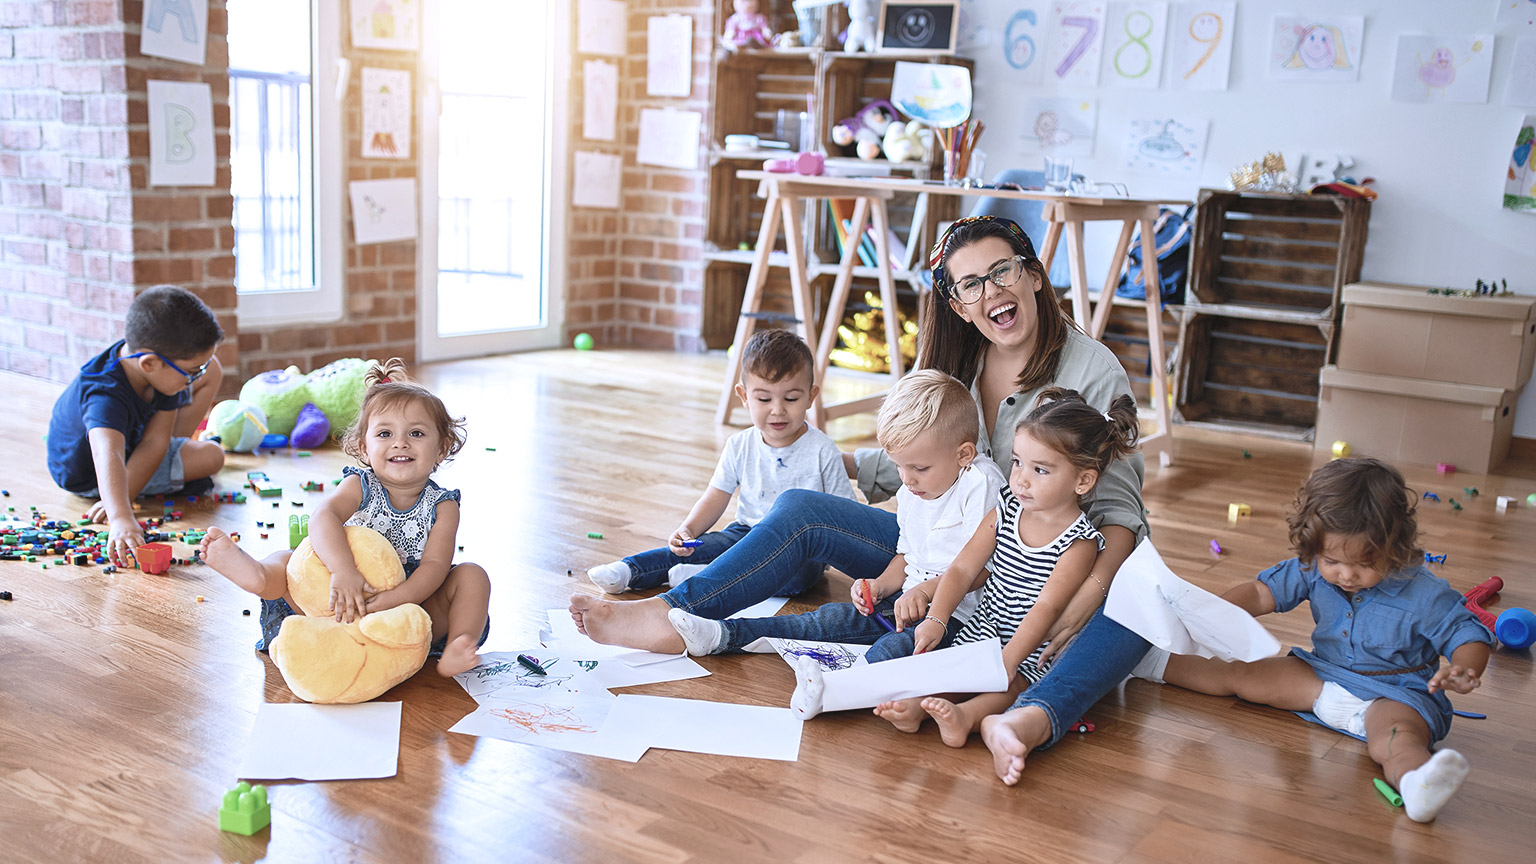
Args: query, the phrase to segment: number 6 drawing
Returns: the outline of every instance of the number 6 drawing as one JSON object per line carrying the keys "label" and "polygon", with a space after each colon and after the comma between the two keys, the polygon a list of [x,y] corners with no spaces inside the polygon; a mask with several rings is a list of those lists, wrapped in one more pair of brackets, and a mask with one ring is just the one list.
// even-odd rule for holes
{"label": "number 6 drawing", "polygon": [[1088,48],[1088,44],[1099,31],[1099,25],[1097,19],[1084,16],[1066,16],[1061,19],[1062,26],[1070,26],[1083,27],[1084,31],[1081,37],[1068,52],[1054,71],[1058,77],[1065,77],[1071,68],[1082,56]]}
{"label": "number 6 drawing", "polygon": [[1023,33],[1014,36],[1015,26],[1025,23],[1035,27],[1038,23],[1036,12],[1030,9],[1024,9],[1015,13],[1006,26],[1004,46],[1005,57],[1010,66],[1016,69],[1026,69],[1033,61],[1036,51],[1035,41],[1028,35]]}

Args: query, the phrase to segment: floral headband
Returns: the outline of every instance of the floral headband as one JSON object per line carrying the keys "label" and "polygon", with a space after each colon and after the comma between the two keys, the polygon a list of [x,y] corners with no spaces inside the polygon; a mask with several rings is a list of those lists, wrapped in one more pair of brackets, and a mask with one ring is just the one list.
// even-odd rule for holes
{"label": "floral headband", "polygon": [[946,246],[957,229],[967,225],[983,222],[995,222],[1009,230],[1024,246],[1027,258],[1034,259],[1038,257],[1029,238],[1016,222],[1005,217],[989,215],[980,215],[961,218],[951,223],[939,237],[929,253],[928,262],[935,287],[950,292],[953,287],[945,275]]}

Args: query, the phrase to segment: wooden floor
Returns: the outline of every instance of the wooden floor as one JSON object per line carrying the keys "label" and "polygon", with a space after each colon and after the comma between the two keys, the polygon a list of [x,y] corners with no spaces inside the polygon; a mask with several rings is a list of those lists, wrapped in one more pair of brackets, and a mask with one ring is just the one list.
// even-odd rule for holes
{"label": "wooden floor", "polygon": [[[446,733],[475,703],[429,669],[382,697],[404,702],[400,773],[389,780],[274,785],[272,827],[250,839],[217,831],[219,796],[231,784],[259,703],[294,701],[273,666],[254,649],[256,602],[202,566],[177,567],[169,577],[0,561],[0,587],[16,597],[0,606],[0,859],[7,861],[467,861],[824,862],[828,861],[1477,862],[1529,860],[1536,837],[1536,695],[1529,653],[1497,652],[1480,691],[1455,702],[1489,719],[1456,721],[1447,743],[1470,758],[1474,774],[1435,824],[1418,825],[1385,804],[1370,785],[1377,772],[1360,743],[1274,710],[1133,681],[1089,713],[1099,729],[1032,758],[1019,788],[998,784],[981,743],[949,750],[931,729],[909,736],[862,712],[822,717],[806,724],[798,763],[781,763],[652,750],[634,765]],[[545,609],[563,605],[585,568],[657,544],[678,522],[707,480],[726,431],[711,422],[722,358],[648,353],[564,351],[453,363],[421,371],[453,410],[467,414],[470,444],[440,479],[463,490],[462,557],[485,564],[494,580],[492,649],[530,644]],[[1312,462],[1301,445],[1180,430],[1174,468],[1149,467],[1145,494],[1158,547],[1179,573],[1218,591],[1286,557],[1283,511]],[[1508,582],[1501,604],[1536,608],[1536,513],[1522,502],[1536,487],[1536,464],[1509,465],[1506,475],[1437,477],[1431,469],[1406,469],[1416,487],[1464,497],[1463,485],[1481,489],[1458,515],[1442,503],[1421,509],[1425,548],[1449,556],[1440,572],[1462,591],[1496,573]],[[35,504],[53,517],[77,517],[85,503],[51,487],[40,440],[57,386],[0,374],[10,408],[0,419],[9,454],[0,481],[20,513]],[[331,449],[309,458],[234,456],[219,487],[238,490],[245,470],[262,469],[289,491],[283,503],[188,507],[184,526],[223,525],[257,553],[277,547],[287,532],[260,540],[257,520],[286,521],[303,480],[335,480],[346,457]],[[793,676],[776,656],[705,657],[711,677],[635,689],[639,693],[786,706]],[[1302,610],[1266,620],[1284,643],[1306,642],[1312,620]],[[869,440],[872,417],[842,419],[830,431],[846,449]],[[846,597],[846,579],[834,575],[808,602]],[[1250,502],[1254,515],[1233,528],[1225,519],[1228,501]],[[1503,517],[1493,514],[1495,494],[1519,495],[1523,506]],[[1218,561],[1207,549],[1213,537],[1227,550]]]}

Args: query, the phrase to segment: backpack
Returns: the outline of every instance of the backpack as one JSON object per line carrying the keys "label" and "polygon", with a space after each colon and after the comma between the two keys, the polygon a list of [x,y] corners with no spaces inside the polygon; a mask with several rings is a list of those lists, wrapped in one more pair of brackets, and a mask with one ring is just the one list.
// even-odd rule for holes
{"label": "backpack", "polygon": [[[1161,208],[1154,225],[1157,263],[1161,286],[1161,299],[1164,304],[1182,304],[1184,300],[1192,238],[1194,204],[1180,212],[1168,207]],[[1142,262],[1142,248],[1138,229],[1126,261],[1116,293],[1119,297],[1145,299],[1146,293]]]}

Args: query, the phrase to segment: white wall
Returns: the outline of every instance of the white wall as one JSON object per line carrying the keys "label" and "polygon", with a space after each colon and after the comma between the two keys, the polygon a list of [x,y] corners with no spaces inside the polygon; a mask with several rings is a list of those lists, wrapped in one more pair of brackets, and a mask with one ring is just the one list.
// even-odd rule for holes
{"label": "white wall", "polygon": [[[987,153],[987,174],[1009,167],[1040,168],[1041,156],[1024,154],[1022,116],[1008,109],[1020,100],[1055,95],[1084,96],[1098,101],[1098,124],[1094,156],[1076,159],[1074,167],[1090,179],[1128,182],[1132,194],[1193,198],[1201,187],[1225,188],[1227,174],[1238,165],[1260,159],[1267,152],[1338,152],[1354,158],[1354,177],[1374,176],[1380,197],[1373,205],[1363,279],[1471,288],[1477,278],[1507,278],[1513,291],[1536,295],[1536,216],[1501,209],[1504,172],[1521,118],[1536,108],[1503,105],[1502,99],[1517,35],[1536,35],[1536,26],[1494,26],[1497,0],[1290,0],[1285,3],[1238,0],[1229,89],[1224,92],[1185,92],[1168,89],[1168,69],[1158,90],[1024,84],[1003,57],[1002,30],[1022,0],[962,0],[962,21],[982,28],[981,43],[961,51],[975,60],[976,115],[987,127],[978,147]],[[1492,75],[1487,104],[1415,104],[1390,101],[1390,91],[1398,34],[1463,35],[1495,33]],[[1264,64],[1275,14],[1358,14],[1366,17],[1359,81],[1339,84],[1293,83],[1270,80]],[[1127,173],[1120,168],[1120,144],[1128,118],[1165,110],[1210,120],[1207,154],[1200,177],[1179,180]],[[1527,387],[1518,407],[1516,435],[1536,438],[1536,387]],[[1089,251],[1103,261],[1112,251],[1114,239],[1107,229],[1089,233]],[[1089,259],[1091,272],[1102,275],[1104,264]]]}

